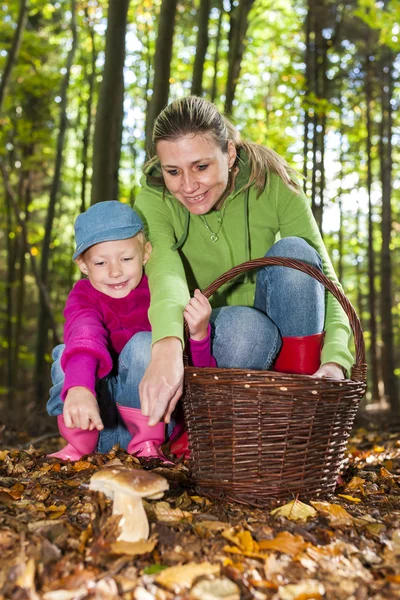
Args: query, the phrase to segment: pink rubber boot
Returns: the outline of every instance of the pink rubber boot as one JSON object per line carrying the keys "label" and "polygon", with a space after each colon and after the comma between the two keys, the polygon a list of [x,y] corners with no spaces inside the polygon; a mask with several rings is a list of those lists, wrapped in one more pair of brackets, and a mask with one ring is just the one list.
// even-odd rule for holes
{"label": "pink rubber boot", "polygon": [[98,429],[90,430],[83,430],[79,428],[69,428],[65,426],[63,415],[59,415],[57,419],[59,431],[63,438],[68,442],[66,446],[58,452],[48,455],[48,457],[52,457],[64,460],[77,461],[84,455],[93,453],[96,449],[98,441],[99,433]]}
{"label": "pink rubber boot", "polygon": [[275,362],[272,370],[283,373],[300,374],[312,375],[320,368],[320,359],[324,336],[324,332],[310,336],[294,337],[282,337],[282,346]]}
{"label": "pink rubber boot", "polygon": [[165,442],[165,426],[164,422],[160,422],[154,426],[148,426],[148,417],[143,415],[140,409],[138,409],[117,405],[120,414],[129,432],[132,436],[132,440],[128,443],[127,452],[130,454],[134,454],[139,457],[157,458],[168,464],[174,464],[166,458],[160,447]]}

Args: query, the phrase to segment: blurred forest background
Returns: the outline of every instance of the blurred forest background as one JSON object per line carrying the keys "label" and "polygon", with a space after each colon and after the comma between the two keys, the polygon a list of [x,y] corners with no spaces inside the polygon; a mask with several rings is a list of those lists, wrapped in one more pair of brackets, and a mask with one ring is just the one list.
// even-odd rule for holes
{"label": "blurred forest background", "polygon": [[396,0],[135,0],[57,0],[3,0],[0,4],[0,259],[1,281],[0,309],[1,423],[42,433],[51,422],[44,414],[48,394],[52,347],[62,339],[62,310],[67,293],[80,274],[71,260],[75,217],[93,202],[117,198],[133,205],[138,191],[141,167],[149,150],[153,119],[170,100],[190,93],[207,96],[231,117],[244,136],[275,149],[304,175],[304,186],[345,292],[358,312],[365,332],[369,367],[369,389],[365,404],[389,408],[399,417],[400,335],[400,258],[399,101],[400,3]]}

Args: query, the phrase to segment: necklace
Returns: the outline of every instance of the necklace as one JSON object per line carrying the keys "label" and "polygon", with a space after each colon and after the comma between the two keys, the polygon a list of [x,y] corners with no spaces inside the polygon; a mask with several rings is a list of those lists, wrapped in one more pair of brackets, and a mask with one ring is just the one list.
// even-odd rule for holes
{"label": "necklace", "polygon": [[219,225],[217,231],[213,231],[209,225],[205,217],[206,216],[200,215],[200,217],[204,224],[206,228],[210,231],[211,235],[210,238],[212,242],[217,242],[219,238],[219,233],[223,223],[223,220],[219,214],[217,218]]}
{"label": "necklace", "polygon": [[225,214],[225,212],[227,205],[225,202],[224,204],[221,211],[215,211],[217,214],[217,221],[219,225],[217,230],[215,231],[211,228],[207,221],[206,217],[204,215],[200,215],[200,217],[202,221],[207,229],[211,234],[210,238],[212,242],[217,242],[219,238],[219,233],[222,227]]}

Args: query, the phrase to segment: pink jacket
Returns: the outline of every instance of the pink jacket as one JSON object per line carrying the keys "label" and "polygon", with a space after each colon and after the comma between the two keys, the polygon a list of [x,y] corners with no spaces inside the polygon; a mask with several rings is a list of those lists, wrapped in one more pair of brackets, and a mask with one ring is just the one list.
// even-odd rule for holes
{"label": "pink jacket", "polygon": [[[83,279],[77,282],[68,296],[64,311],[65,322],[64,331],[65,348],[60,361],[65,374],[64,384],[61,396],[64,400],[68,390],[75,386],[85,386],[95,395],[95,381],[109,374],[113,366],[113,361],[119,354],[127,342],[138,332],[151,330],[148,318],[148,310],[150,303],[150,295],[147,278],[144,274],[137,288],[131,291],[127,297],[120,299],[114,299],[96,290],[87,279]],[[190,339],[189,350],[192,364],[201,367],[216,365],[211,353],[210,334],[206,339],[199,342]]]}

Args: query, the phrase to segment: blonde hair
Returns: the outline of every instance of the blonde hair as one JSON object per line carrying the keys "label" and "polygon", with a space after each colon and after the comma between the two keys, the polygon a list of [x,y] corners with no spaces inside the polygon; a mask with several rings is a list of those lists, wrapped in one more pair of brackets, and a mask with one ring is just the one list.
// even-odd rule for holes
{"label": "blonde hair", "polygon": [[[241,148],[247,154],[250,168],[250,177],[245,189],[254,184],[259,196],[265,188],[268,173],[275,173],[282,179],[286,186],[296,193],[300,193],[300,187],[296,180],[298,174],[285,160],[272,150],[259,144],[242,140],[240,134],[233,124],[220,113],[214,104],[204,98],[190,96],[173,101],[161,112],[155,121],[152,139],[154,155],[145,165],[145,169],[148,174],[153,166],[159,167],[159,160],[155,153],[159,141],[173,141],[186,136],[195,135],[210,135],[223,153],[227,153],[229,140],[235,144],[239,163]],[[162,174],[158,176],[148,175],[152,182],[160,185],[164,185]]]}

